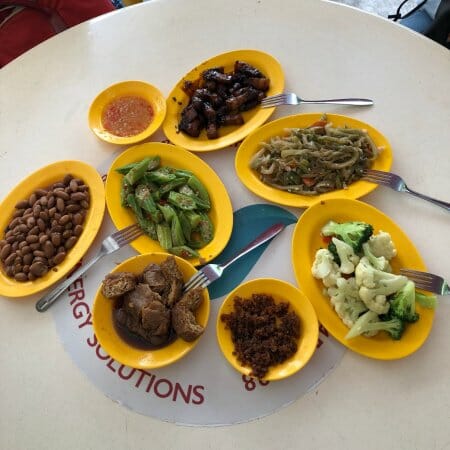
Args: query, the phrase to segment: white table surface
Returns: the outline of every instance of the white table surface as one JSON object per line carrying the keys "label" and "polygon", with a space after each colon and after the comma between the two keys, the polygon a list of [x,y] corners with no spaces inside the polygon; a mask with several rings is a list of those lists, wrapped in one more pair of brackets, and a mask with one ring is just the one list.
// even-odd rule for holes
{"label": "white table surface", "polygon": [[[198,62],[223,51],[241,48],[257,48],[275,55],[285,69],[286,88],[308,98],[357,96],[374,98],[375,107],[364,109],[332,107],[325,110],[354,116],[380,129],[390,141],[394,152],[393,171],[403,175],[414,189],[448,201],[450,197],[450,91],[447,86],[450,74],[450,53],[444,48],[400,26],[348,7],[316,0],[239,0],[215,1],[157,0],[131,7],[78,26],[38,46],[0,71],[0,199],[31,171],[56,160],[74,158],[84,160],[96,166],[109,157],[111,146],[96,139],[87,126],[87,110],[93,97],[108,84],[127,79],[146,79],[168,94],[174,83]],[[192,428],[176,426],[134,413],[108,399],[88,381],[63,349],[50,314],[37,314],[32,299],[0,300],[0,449],[60,449],[215,448],[394,449],[450,449],[450,303],[443,298],[430,337],[421,349],[406,359],[390,362],[372,360],[347,351],[338,367],[312,392],[277,413],[251,423],[221,428]],[[419,249],[430,270],[450,278],[450,214],[426,202],[380,188],[363,199],[387,213],[403,228]],[[277,115],[320,110],[313,106],[280,110]]]}

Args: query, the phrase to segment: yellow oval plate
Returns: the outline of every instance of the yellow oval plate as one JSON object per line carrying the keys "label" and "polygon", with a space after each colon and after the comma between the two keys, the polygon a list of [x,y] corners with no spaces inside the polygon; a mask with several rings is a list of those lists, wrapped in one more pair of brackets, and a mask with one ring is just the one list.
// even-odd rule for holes
{"label": "yellow oval plate", "polygon": [[[123,165],[142,160],[145,156],[161,156],[161,166],[168,166],[192,171],[205,186],[210,196],[212,208],[208,214],[213,224],[215,232],[213,240],[199,251],[200,258],[189,260],[194,266],[204,264],[220,254],[228,242],[232,231],[233,223],[233,212],[231,202],[226,189],[219,177],[203,160],[182,148],[176,146],[160,143],[147,143],[129,148],[114,161],[109,170],[106,183],[106,202],[111,217],[116,227],[120,229],[136,222],[135,216],[129,208],[122,207],[120,203],[120,195],[122,175],[114,170]],[[158,242],[146,236],[141,236],[130,244],[135,250],[142,254],[158,251],[164,251]]]}
{"label": "yellow oval plate", "polygon": [[234,353],[234,345],[231,338],[231,331],[225,328],[225,324],[221,320],[221,315],[231,313],[234,308],[234,298],[238,296],[244,299],[250,299],[252,294],[258,293],[271,295],[277,303],[288,302],[300,319],[300,337],[297,353],[281,364],[270,367],[264,380],[271,381],[286,378],[297,372],[305,366],[312,356],[316,348],[318,340],[318,321],[315,311],[307,297],[296,287],[282,280],[269,278],[253,279],[238,286],[225,299],[218,313],[216,326],[217,336],[220,348],[225,357],[234,368],[241,373],[247,375],[251,373],[250,367],[240,365]]}
{"label": "yellow oval plate", "polygon": [[[137,369],[151,369],[166,366],[180,359],[195,347],[201,337],[192,342],[187,342],[179,338],[168,345],[156,350],[146,350],[133,347],[126,342],[117,334],[113,321],[113,311],[114,301],[103,296],[100,286],[94,299],[93,312],[93,326],[95,334],[104,350],[113,358],[123,364]],[[142,273],[145,267],[151,263],[160,264],[170,255],[166,253],[151,253],[130,258],[115,267],[112,273],[123,271],[135,273]],[[210,302],[208,290],[203,291],[204,299],[200,307],[196,312],[196,319],[202,326],[206,327],[210,311]],[[175,256],[176,262],[186,282],[197,271],[190,263],[183,259]]]}
{"label": "yellow oval plate", "polygon": [[318,203],[305,211],[300,218],[294,231],[292,245],[292,260],[294,271],[298,284],[311,301],[323,326],[341,343],[356,352],[372,358],[388,360],[402,358],[416,351],[425,341],[431,330],[434,314],[433,310],[423,308],[417,304],[416,308],[421,317],[416,323],[408,324],[401,339],[397,341],[392,339],[385,333],[380,333],[373,337],[357,337],[346,341],[345,336],[349,330],[343,323],[334,310],[328,298],[323,295],[323,282],[314,278],[311,273],[311,269],[317,250],[326,245],[322,239],[320,232],[321,228],[331,219],[337,222],[354,221],[363,221],[372,225],[375,233],[381,230],[389,232],[398,252],[397,256],[391,262],[393,273],[397,273],[401,267],[406,267],[421,270],[427,270],[416,248],[399,226],[384,214],[372,206],[356,200],[338,199],[332,199]]}
{"label": "yellow oval plate", "polygon": [[[124,81],[110,86],[103,91],[95,98],[90,107],[88,117],[89,126],[96,135],[101,139],[107,142],[115,144],[126,145],[137,143],[151,136],[161,125],[164,119],[166,112],[166,103],[163,94],[154,86],[148,83],[141,81]],[[103,127],[102,120],[102,114],[105,107],[113,100],[125,96],[138,96],[149,102],[152,107],[154,115],[153,120],[145,130],[136,135],[123,137],[112,134]]]}
{"label": "yellow oval plate", "polygon": [[70,250],[62,263],[56,266],[57,271],[51,270],[44,276],[33,281],[18,282],[6,275],[2,267],[0,273],[0,294],[9,297],[22,297],[37,293],[50,286],[65,276],[79,261],[86,252],[92,243],[101,225],[105,208],[105,195],[103,182],[99,174],[92,166],[80,161],[72,161],[68,160],[54,163],[44,167],[33,173],[19,183],[8,195],[0,205],[0,230],[4,230],[10,221],[16,204],[20,201],[29,197],[35,189],[47,187],[61,180],[69,173],[75,177],[81,179],[89,186],[91,197],[90,209],[83,225],[84,230],[74,247]]}
{"label": "yellow oval plate", "polygon": [[[258,173],[250,168],[250,162],[253,156],[260,148],[260,143],[268,141],[273,137],[284,135],[287,128],[301,128],[309,126],[321,118],[322,113],[312,113],[287,116],[264,125],[250,134],[239,147],[235,159],[235,167],[238,175],[243,184],[251,191],[262,198],[278,204],[297,207],[308,207],[318,201],[335,198],[342,198],[355,199],[367,194],[376,188],[376,184],[363,181],[352,183],[348,188],[334,191],[315,196],[304,196],[280,190],[263,183],[259,178]],[[389,142],[378,130],[363,122],[346,116],[331,114],[327,114],[328,119],[334,126],[341,127],[346,125],[356,128],[365,129],[378,147],[384,148],[373,164],[373,169],[389,171],[392,164],[392,152]]]}
{"label": "yellow oval plate", "polygon": [[198,138],[194,138],[177,130],[180,119],[182,110],[189,104],[189,97],[182,89],[183,83],[187,80],[197,80],[203,71],[209,68],[224,66],[226,72],[233,70],[235,60],[241,60],[247,62],[260,70],[270,81],[270,88],[266,94],[269,96],[281,93],[284,88],[284,75],[280,63],[270,55],[257,50],[237,50],[218,55],[201,63],[184,76],[176,85],[170,93],[167,99],[167,114],[163,126],[163,130],[168,139],[173,143],[195,152],[217,150],[231,145],[242,140],[253,130],[265,122],[272,114],[275,108],[268,108],[264,109],[257,107],[243,113],[244,124],[240,126],[228,126],[219,128],[219,139],[208,139],[204,129]]}

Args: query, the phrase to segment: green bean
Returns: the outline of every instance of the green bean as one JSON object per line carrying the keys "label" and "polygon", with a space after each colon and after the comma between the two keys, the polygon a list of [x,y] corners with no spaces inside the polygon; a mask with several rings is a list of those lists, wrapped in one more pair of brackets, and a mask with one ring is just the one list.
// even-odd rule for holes
{"label": "green bean", "polygon": [[173,205],[181,209],[186,210],[192,210],[196,209],[196,203],[194,199],[193,198],[183,194],[177,192],[171,191],[168,196],[168,201]]}
{"label": "green bean", "polygon": [[191,237],[192,229],[191,223],[190,222],[187,216],[187,211],[180,210],[179,212],[178,210],[178,216],[183,233],[186,240],[189,241]]}
{"label": "green bean", "polygon": [[175,210],[171,205],[167,204],[162,204],[158,203],[157,206],[163,214],[165,222],[169,223],[170,224],[175,214],[176,216],[176,212]]}
{"label": "green bean", "polygon": [[158,240],[162,248],[166,250],[170,249],[172,246],[172,242],[171,229],[169,225],[165,223],[160,223],[156,225],[156,228]]}
{"label": "green bean", "polygon": [[210,206],[210,200],[209,195],[206,189],[199,179],[193,175],[189,178],[189,179],[187,183],[188,185],[202,201],[206,203]]}
{"label": "green bean", "polygon": [[146,157],[140,162],[136,163],[136,165],[132,168],[129,171],[125,176],[126,182],[131,185],[134,185],[143,176],[147,169],[148,165],[151,160],[151,158],[150,157]]}
{"label": "green bean", "polygon": [[147,173],[147,178],[151,181],[160,185],[167,183],[176,179],[177,175],[167,170],[164,167]]}
{"label": "green bean", "polygon": [[153,221],[157,223],[161,222],[162,218],[162,214],[158,209],[152,197],[151,193],[149,189],[146,185],[141,184],[136,187],[135,194],[136,199],[138,204],[141,208],[149,213]]}
{"label": "green bean", "polygon": [[178,216],[175,214],[172,219],[171,226],[172,245],[175,247],[181,246],[185,244],[185,239],[181,225]]}
{"label": "green bean", "polygon": [[141,218],[137,217],[138,223],[141,228],[144,232],[154,240],[158,240],[158,238],[156,230],[156,225],[154,222],[143,217]]}
{"label": "green bean", "polygon": [[182,246],[174,247],[173,247],[169,249],[168,248],[169,252],[177,256],[179,256],[186,259],[197,258],[200,256],[196,251],[189,247],[185,245]]}

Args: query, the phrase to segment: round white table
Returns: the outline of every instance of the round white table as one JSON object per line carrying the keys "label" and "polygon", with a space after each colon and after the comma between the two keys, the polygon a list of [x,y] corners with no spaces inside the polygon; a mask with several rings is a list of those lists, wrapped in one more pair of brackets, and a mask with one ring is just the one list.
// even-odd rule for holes
{"label": "round white table", "polygon": [[[288,0],[214,1],[156,0],[108,14],[67,31],[31,50],[0,71],[0,199],[31,171],[59,159],[81,159],[96,167],[111,156],[112,146],[99,141],[87,127],[87,111],[92,98],[106,86],[125,79],[143,79],[155,84],[167,95],[176,81],[196,64],[220,52],[242,48],[257,48],[272,54],[282,63],[286,78],[286,89],[308,98],[356,96],[373,98],[376,105],[370,108],[328,107],[322,110],[353,116],[375,126],[390,140],[394,154],[393,172],[402,174],[412,188],[448,202],[450,195],[450,162],[448,146],[450,142],[450,92],[448,88],[450,53],[430,40],[383,19],[352,8],[315,0]],[[177,426],[134,413],[105,397],[75,366],[59,341],[50,313],[38,314],[34,307],[36,296],[29,299],[0,299],[0,449],[65,449],[210,448],[401,449],[450,449],[450,343],[450,302],[442,297],[431,334],[421,349],[404,360],[386,362],[369,359],[347,351],[339,365],[318,387],[289,406],[265,418],[233,427],[199,428]],[[396,221],[414,242],[430,270],[450,279],[450,216],[446,211],[409,196],[380,188],[364,198]],[[319,111],[317,106],[281,107],[274,116]],[[214,162],[214,155],[200,155],[208,162]]]}

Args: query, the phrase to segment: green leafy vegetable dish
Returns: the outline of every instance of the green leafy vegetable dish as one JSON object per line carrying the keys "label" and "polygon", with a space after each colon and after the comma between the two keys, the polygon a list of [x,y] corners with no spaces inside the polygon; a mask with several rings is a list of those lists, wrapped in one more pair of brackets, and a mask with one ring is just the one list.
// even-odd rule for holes
{"label": "green leafy vegetable dish", "polygon": [[407,324],[420,320],[415,308],[416,301],[425,308],[435,308],[437,300],[436,296],[425,296],[416,290],[414,282],[403,276],[392,273],[390,261],[397,255],[397,250],[389,233],[383,231],[373,234],[373,228],[370,224],[355,221],[340,223],[329,221],[321,230],[322,235],[328,242],[328,247],[319,249],[316,253],[311,272],[314,277],[322,280],[325,295],[329,297],[331,303],[341,320],[350,329],[345,338],[350,339],[360,335],[371,337],[382,331],[388,333],[393,340],[400,340]]}
{"label": "green leafy vegetable dish", "polygon": [[159,156],[152,156],[117,168],[116,171],[122,175],[120,197],[121,205],[132,210],[141,228],[152,239],[158,241],[162,248],[178,256],[189,259],[199,257],[197,250],[211,242],[214,236],[214,228],[208,214],[211,208],[211,203],[209,195],[205,187],[191,171],[161,165],[161,160]]}

